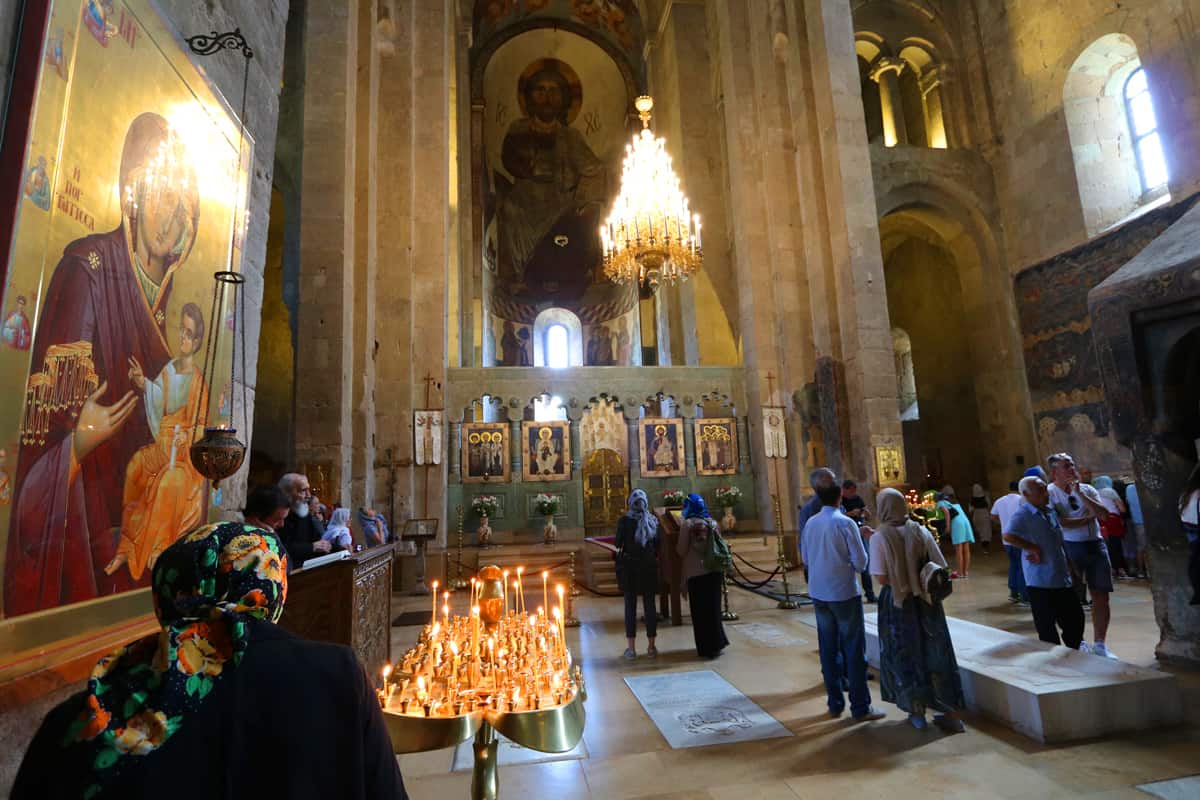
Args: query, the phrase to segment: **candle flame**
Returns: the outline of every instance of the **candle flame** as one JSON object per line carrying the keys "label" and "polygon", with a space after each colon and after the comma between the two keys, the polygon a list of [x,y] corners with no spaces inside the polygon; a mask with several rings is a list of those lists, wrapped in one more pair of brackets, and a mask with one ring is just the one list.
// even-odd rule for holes
{"label": "candle flame", "polygon": [[562,612],[561,607],[553,607],[553,615],[556,620],[562,617]]}
{"label": "candle flame", "polygon": [[561,599],[564,593],[564,588],[562,584],[556,584],[556,592]]}
{"label": "candle flame", "polygon": [[455,656],[459,655],[459,650],[456,642],[451,641],[450,646],[451,653]]}
{"label": "candle flame", "polygon": [[520,576],[523,574],[524,568],[523,566],[518,566],[517,571],[517,575]]}
{"label": "candle flame", "polygon": [[545,611],[543,607],[539,605],[536,610],[536,612],[539,617],[544,615]]}
{"label": "candle flame", "polygon": [[382,670],[382,675],[385,681],[389,677],[393,670],[392,666],[389,662]]}
{"label": "candle flame", "polygon": [[549,573],[549,571],[544,571],[543,570],[542,575],[543,580],[547,580]]}
{"label": "candle flame", "polygon": [[472,615],[478,616],[480,613],[480,606],[476,605],[472,607],[471,611]]}
{"label": "candle flame", "polygon": [[443,608],[443,613],[448,616],[449,612],[449,606],[447,605],[443,605],[442,610]]}
{"label": "candle flame", "polygon": [[417,687],[419,692],[425,692],[425,685],[423,676],[418,676],[417,681]]}

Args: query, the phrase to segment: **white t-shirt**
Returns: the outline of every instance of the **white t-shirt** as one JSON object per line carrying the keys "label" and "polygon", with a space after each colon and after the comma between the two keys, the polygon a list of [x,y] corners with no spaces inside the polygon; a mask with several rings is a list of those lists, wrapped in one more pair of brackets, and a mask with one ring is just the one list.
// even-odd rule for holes
{"label": "white t-shirt", "polygon": [[[1048,487],[1050,503],[1061,519],[1076,519],[1088,516],[1092,513],[1090,509],[1084,502],[1081,494],[1085,494],[1098,505],[1102,505],[1100,495],[1091,485],[1080,483],[1074,491],[1069,495],[1052,482]],[[1093,519],[1087,527],[1069,527],[1064,524],[1062,528],[1064,541],[1083,542],[1102,539],[1098,520]],[[1070,502],[1074,497],[1074,503]]]}
{"label": "white t-shirt", "polygon": [[992,506],[990,513],[998,517],[1000,521],[1001,534],[1009,532],[1009,523],[1013,516],[1020,507],[1023,499],[1019,493],[1009,493],[997,499]]}
{"label": "white t-shirt", "polygon": [[1200,519],[1198,519],[1198,503],[1200,503],[1200,488],[1192,493],[1181,511],[1181,521],[1193,525],[1200,525]]}

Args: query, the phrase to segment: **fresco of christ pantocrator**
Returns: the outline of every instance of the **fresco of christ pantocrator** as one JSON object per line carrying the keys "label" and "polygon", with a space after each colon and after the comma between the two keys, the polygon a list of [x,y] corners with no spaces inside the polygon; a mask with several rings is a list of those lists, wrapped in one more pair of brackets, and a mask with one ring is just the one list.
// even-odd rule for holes
{"label": "fresco of christ pantocrator", "polygon": [[597,232],[607,200],[607,168],[572,122],[580,107],[582,91],[571,67],[554,59],[542,59],[530,65],[520,79],[518,91],[523,115],[509,125],[501,146],[501,160],[505,173],[496,170],[498,257],[499,274],[514,294],[522,294],[524,289],[552,285],[558,291],[583,294],[601,260]]}

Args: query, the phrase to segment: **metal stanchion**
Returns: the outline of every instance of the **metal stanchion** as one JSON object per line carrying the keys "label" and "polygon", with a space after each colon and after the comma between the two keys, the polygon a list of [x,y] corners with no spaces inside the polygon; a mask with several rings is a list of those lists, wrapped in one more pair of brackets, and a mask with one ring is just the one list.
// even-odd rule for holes
{"label": "metal stanchion", "polygon": [[777,557],[777,562],[782,575],[784,598],[778,602],[777,608],[788,610],[796,609],[798,605],[790,599],[790,592],[787,569],[788,565],[785,553],[783,541],[782,518],[781,507],[779,498],[776,494],[772,495],[778,544]]}
{"label": "metal stanchion", "polygon": [[457,568],[456,577],[450,580],[447,574],[447,586],[450,591],[458,591],[468,587],[469,583],[463,576],[463,554],[464,520],[465,511],[463,505],[459,504],[456,509],[457,513]]}
{"label": "metal stanchion", "polygon": [[575,616],[574,609],[574,597],[579,593],[575,589],[575,565],[574,550],[570,555],[568,570],[568,578],[571,589],[566,592],[566,603],[564,625],[567,627],[576,627],[580,626],[580,620]]}
{"label": "metal stanchion", "polygon": [[573,549],[569,554],[569,570],[570,580],[569,593],[571,597],[576,597],[580,596],[581,592],[575,580],[575,569],[576,553]]}

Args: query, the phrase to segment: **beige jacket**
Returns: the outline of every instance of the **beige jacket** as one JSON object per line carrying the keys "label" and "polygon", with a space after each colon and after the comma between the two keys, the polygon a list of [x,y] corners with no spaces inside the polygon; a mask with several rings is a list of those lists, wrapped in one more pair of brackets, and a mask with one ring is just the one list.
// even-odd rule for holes
{"label": "beige jacket", "polygon": [[[708,529],[704,519],[695,518],[683,521],[677,546],[677,553],[681,559],[681,579],[684,583],[691,578],[707,574],[709,571],[703,566],[703,558],[707,541]],[[716,522],[712,521],[715,527]]]}

